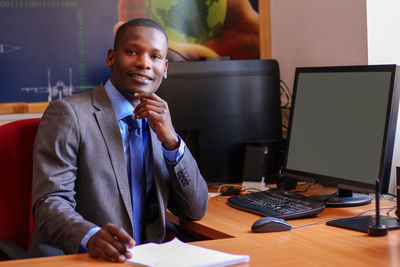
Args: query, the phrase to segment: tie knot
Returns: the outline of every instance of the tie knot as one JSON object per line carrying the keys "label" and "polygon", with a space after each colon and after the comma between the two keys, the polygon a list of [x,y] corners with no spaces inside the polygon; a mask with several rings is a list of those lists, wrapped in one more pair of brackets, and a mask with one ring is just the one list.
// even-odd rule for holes
{"label": "tie knot", "polygon": [[131,115],[124,117],[123,119],[127,124],[130,130],[133,129],[142,129],[142,125],[143,123],[142,119],[138,119],[134,120]]}

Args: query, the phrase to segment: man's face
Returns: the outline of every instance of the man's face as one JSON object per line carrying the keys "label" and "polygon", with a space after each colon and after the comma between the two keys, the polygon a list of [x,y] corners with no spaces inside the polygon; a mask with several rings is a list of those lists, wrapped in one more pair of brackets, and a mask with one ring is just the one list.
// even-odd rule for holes
{"label": "man's face", "polygon": [[141,26],[132,26],[126,28],[117,42],[115,50],[110,49],[107,56],[106,65],[111,68],[111,75],[110,79],[113,85],[129,100],[133,100],[133,94],[141,92],[144,93],[154,93],[159,87],[163,77],[167,78],[167,70],[168,62],[166,58],[168,48],[164,34],[158,30],[153,28]]}

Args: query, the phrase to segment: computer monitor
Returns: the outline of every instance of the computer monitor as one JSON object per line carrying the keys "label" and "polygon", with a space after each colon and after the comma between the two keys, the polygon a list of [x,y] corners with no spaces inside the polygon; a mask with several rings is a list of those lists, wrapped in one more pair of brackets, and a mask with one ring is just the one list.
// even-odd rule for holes
{"label": "computer monitor", "polygon": [[293,92],[292,109],[290,118],[286,153],[282,172],[283,176],[303,180],[311,181],[327,186],[339,187],[339,196],[328,199],[324,196],[327,205],[360,205],[368,202],[373,198],[363,194],[351,195],[352,192],[374,192],[376,180],[380,180],[383,194],[387,192],[390,178],[399,102],[399,68],[395,65],[371,65],[367,66],[311,67],[296,69]]}
{"label": "computer monitor", "polygon": [[280,84],[279,64],[274,60],[225,60],[221,61],[196,61],[170,62],[168,68],[168,78],[163,81],[157,93],[160,97],[167,101],[175,129],[185,141],[190,150],[196,159],[201,173],[207,181],[212,182],[230,183],[242,181],[243,166],[245,145],[256,143],[262,144],[281,139]]}

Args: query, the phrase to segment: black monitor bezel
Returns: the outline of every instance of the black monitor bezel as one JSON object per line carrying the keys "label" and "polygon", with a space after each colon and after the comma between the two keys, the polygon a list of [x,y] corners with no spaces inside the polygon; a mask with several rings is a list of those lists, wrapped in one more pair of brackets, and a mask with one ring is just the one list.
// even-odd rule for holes
{"label": "black monitor bezel", "polygon": [[[203,177],[210,182],[234,183],[242,182],[245,151],[246,145],[257,145],[261,146],[275,142],[280,142],[282,137],[282,121],[280,103],[280,74],[278,61],[271,59],[258,59],[256,60],[232,60],[210,61],[192,61],[170,62],[168,68],[168,75],[167,80],[163,81],[159,89],[156,93],[168,103],[173,124],[178,134],[187,131],[200,130],[199,138],[204,144],[206,139],[201,137],[202,119],[198,119],[199,114],[204,118],[206,113],[216,109],[224,109],[227,104],[227,98],[220,102],[218,97],[211,99],[214,94],[220,94],[225,91],[231,92],[231,89],[227,90],[224,86],[220,87],[216,81],[223,79],[225,84],[229,84],[240,79],[249,79],[253,81],[257,78],[269,82],[256,87],[263,91],[263,96],[267,97],[263,106],[263,110],[269,109],[264,120],[249,127],[249,120],[244,121],[241,127],[254,128],[269,128],[269,133],[265,135],[258,131],[256,137],[246,138],[222,147],[215,146],[212,151],[199,144],[198,149],[192,149],[187,142],[188,147],[197,161]],[[212,101],[206,103],[200,98],[194,102],[192,98],[188,101],[184,100],[185,92],[192,90],[199,84],[196,80],[201,80],[200,84],[207,84],[207,88],[215,88],[208,95]],[[248,101],[250,84],[233,83],[229,88],[235,88],[243,93]],[[182,93],[179,97],[184,99],[171,98],[174,93],[168,90],[172,81],[182,81],[182,84],[173,87],[176,93],[178,88]],[[225,136],[223,144],[231,133],[226,131],[222,126],[217,126],[224,131],[218,133],[222,135],[215,136],[216,140]],[[235,120],[237,124],[250,115],[244,109]],[[210,164],[210,153],[214,155],[222,155],[214,163]],[[190,117],[191,122],[187,128],[183,114]],[[213,172],[216,165],[220,165],[221,172]],[[208,121],[217,121],[212,114],[208,117]],[[186,102],[180,106],[175,99]],[[216,124],[212,124],[207,126],[213,128]],[[190,109],[186,106],[191,103]],[[216,102],[221,103],[216,106]],[[240,106],[235,109],[240,110]],[[272,121],[274,125],[269,125]],[[210,165],[215,165],[211,169]],[[185,88],[191,89],[186,91]]]}
{"label": "black monitor bezel", "polygon": [[337,187],[341,189],[347,189],[362,192],[372,193],[375,189],[375,183],[370,184],[368,183],[357,182],[346,179],[312,173],[304,172],[287,168],[287,163],[290,145],[290,140],[292,129],[292,121],[296,103],[297,87],[298,78],[301,73],[318,73],[341,72],[391,72],[391,78],[386,116],[384,138],[384,142],[382,147],[379,174],[379,178],[381,183],[381,193],[387,193],[389,187],[393,154],[396,129],[399,100],[399,68],[395,65],[356,65],[352,66],[336,66],[314,67],[306,67],[296,68],[293,91],[291,110],[287,138],[287,143],[282,171],[283,176],[299,180],[313,182],[329,187]]}

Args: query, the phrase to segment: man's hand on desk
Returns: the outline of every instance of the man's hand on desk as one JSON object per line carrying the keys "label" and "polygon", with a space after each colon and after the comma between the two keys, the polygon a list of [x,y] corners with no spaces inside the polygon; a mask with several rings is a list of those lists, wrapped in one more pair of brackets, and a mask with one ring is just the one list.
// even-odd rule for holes
{"label": "man's hand on desk", "polygon": [[113,224],[106,224],[95,234],[90,238],[87,244],[88,250],[89,255],[95,258],[99,258],[104,259],[108,261],[119,262],[125,262],[126,259],[132,257],[131,253],[127,251],[127,247],[129,248],[133,248],[136,242],[124,230],[117,226]]}

